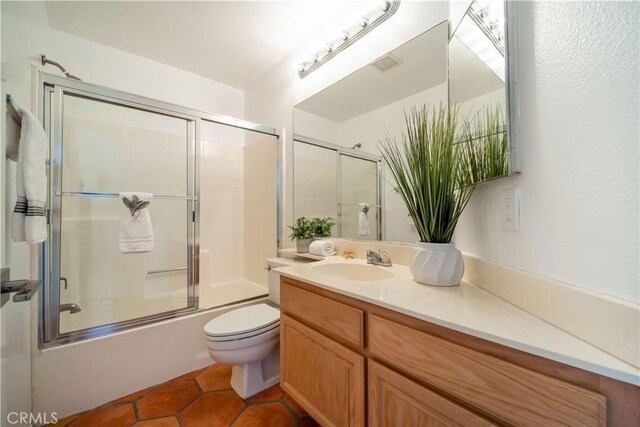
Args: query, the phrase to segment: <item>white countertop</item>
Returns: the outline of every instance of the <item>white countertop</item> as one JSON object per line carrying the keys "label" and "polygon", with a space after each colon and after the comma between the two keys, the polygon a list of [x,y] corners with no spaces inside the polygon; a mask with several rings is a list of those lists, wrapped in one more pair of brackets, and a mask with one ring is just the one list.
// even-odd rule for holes
{"label": "white countertop", "polygon": [[377,305],[382,307],[493,342],[632,384],[640,385],[640,371],[632,366],[482,289],[470,283],[464,282],[454,287],[438,287],[422,285],[414,281],[407,266],[377,267],[392,270],[394,278],[370,282],[349,280],[316,272],[314,266],[336,262],[358,264],[366,264],[366,260],[358,259],[347,260],[340,256],[332,256],[322,261],[279,268],[274,270],[284,276],[303,281],[322,288]]}

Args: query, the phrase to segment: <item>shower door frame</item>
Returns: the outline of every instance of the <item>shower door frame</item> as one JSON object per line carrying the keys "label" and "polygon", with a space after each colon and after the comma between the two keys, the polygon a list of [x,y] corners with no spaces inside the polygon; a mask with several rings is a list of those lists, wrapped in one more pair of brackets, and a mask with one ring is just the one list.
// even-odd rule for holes
{"label": "shower door frame", "polygon": [[[376,236],[378,241],[382,241],[384,236],[383,229],[383,206],[384,202],[383,195],[383,178],[382,158],[374,154],[354,150],[354,149],[298,134],[294,134],[293,143],[293,150],[295,154],[295,142],[303,143],[332,151],[336,153],[336,182],[337,186],[336,199],[336,207],[338,235],[342,238],[342,212],[343,208],[342,195],[342,185],[341,162],[342,156],[346,156],[367,161],[375,162],[377,166],[376,173],[376,211],[377,217],[376,221],[377,231]],[[355,238],[354,240],[359,240],[368,241],[365,239],[361,239]],[[295,205],[294,207],[294,216],[295,214]]]}
{"label": "shower door frame", "polygon": [[[40,72],[38,86],[42,98],[41,118],[48,136],[50,146],[47,168],[49,183],[46,211],[49,238],[39,249],[39,272],[44,284],[38,307],[38,347],[43,349],[103,336],[145,325],[190,314],[200,310],[198,297],[199,275],[200,165],[200,151],[201,145],[200,128],[201,120],[276,137],[278,146],[278,157],[276,167],[277,200],[278,218],[280,214],[282,149],[279,132],[273,128],[239,119],[201,111],[96,85]],[[187,196],[175,197],[187,201],[187,219],[191,219],[188,229],[187,290],[187,307],[61,334],[59,330],[61,231],[61,201],[62,197],[61,180],[63,97],[65,93],[89,99],[181,119],[187,122],[188,157],[187,174]],[[280,220],[276,226],[277,237],[280,236]],[[201,310],[212,310],[221,307],[212,307]],[[95,192],[86,195],[96,196]]]}

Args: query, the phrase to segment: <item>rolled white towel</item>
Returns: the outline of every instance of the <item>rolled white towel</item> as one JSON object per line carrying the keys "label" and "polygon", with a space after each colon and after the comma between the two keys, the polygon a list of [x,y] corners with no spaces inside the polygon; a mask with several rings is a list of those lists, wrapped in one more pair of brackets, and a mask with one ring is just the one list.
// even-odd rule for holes
{"label": "rolled white towel", "polygon": [[309,249],[309,253],[313,255],[324,256],[328,256],[335,255],[335,245],[332,241],[328,240],[315,240],[310,244]]}
{"label": "rolled white towel", "polygon": [[[122,213],[120,230],[119,245],[120,251],[124,253],[135,252],[148,252],[153,250],[154,242],[153,230],[150,215],[149,203],[153,200],[153,195],[149,193],[131,192],[124,192],[119,194],[122,207]],[[132,201],[134,194],[140,202],[148,202],[133,213],[123,202],[123,197]]]}

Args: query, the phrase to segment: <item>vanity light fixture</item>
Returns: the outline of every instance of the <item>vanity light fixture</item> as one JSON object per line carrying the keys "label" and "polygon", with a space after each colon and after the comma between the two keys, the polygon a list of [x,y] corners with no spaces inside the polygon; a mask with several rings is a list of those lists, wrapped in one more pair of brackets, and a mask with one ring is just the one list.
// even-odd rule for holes
{"label": "vanity light fixture", "polygon": [[394,14],[400,4],[400,0],[383,0],[376,8],[361,16],[357,23],[345,30],[337,37],[326,43],[325,47],[312,54],[298,66],[298,73],[300,78],[304,77],[360,38],[366,33]]}
{"label": "vanity light fixture", "polygon": [[469,19],[463,19],[456,31],[457,38],[482,61],[503,81],[505,81],[505,62],[504,21],[504,4],[502,0],[474,0],[467,12]]}
{"label": "vanity light fixture", "polygon": [[504,40],[504,30],[505,26],[504,9],[504,2],[501,0],[475,0],[469,8],[468,13],[471,18],[479,28],[493,44],[503,57],[505,53]]}

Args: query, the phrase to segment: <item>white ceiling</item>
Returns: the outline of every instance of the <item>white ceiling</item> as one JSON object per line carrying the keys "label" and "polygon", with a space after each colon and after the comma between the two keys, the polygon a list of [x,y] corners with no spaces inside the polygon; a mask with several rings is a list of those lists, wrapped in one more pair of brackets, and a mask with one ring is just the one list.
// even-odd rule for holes
{"label": "white ceiling", "polygon": [[245,89],[294,49],[343,10],[348,2],[344,0],[290,0],[286,1],[128,1],[47,1],[48,21],[52,28],[189,71],[232,86]]}
{"label": "white ceiling", "polygon": [[379,108],[445,82],[447,78],[446,47],[448,36],[448,24],[444,22],[390,52],[392,57],[401,61],[399,65],[382,72],[372,65],[366,66],[300,103],[294,107],[336,122],[341,122]]}

